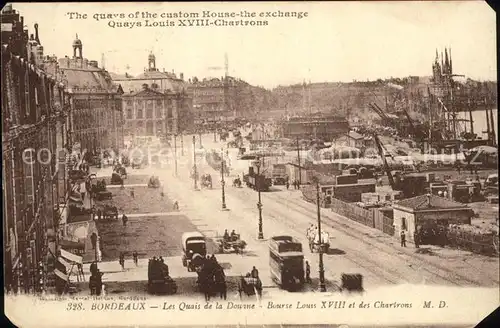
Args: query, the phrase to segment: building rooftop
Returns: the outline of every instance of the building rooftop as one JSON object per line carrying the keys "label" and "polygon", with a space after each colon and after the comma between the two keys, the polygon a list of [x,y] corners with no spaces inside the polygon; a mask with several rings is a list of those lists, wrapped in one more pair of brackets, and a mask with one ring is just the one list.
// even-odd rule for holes
{"label": "building rooftop", "polygon": [[397,205],[415,210],[443,209],[468,209],[467,205],[439,196],[430,194],[432,195],[422,195],[411,198],[405,199],[394,204]]}
{"label": "building rooftop", "polygon": [[357,132],[353,131],[349,131],[348,135],[349,135],[350,138],[357,140],[364,139],[364,136],[360,134]]}

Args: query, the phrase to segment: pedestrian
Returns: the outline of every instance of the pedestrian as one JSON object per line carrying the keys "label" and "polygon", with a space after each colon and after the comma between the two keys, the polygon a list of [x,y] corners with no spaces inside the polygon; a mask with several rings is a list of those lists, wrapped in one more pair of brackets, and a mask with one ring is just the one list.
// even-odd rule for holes
{"label": "pedestrian", "polygon": [[179,205],[177,201],[175,201],[173,205],[173,207],[174,211],[178,211],[179,209]]}
{"label": "pedestrian", "polygon": [[289,182],[290,181],[286,180],[286,189],[288,190],[290,186]]}
{"label": "pedestrian", "polygon": [[138,255],[137,251],[134,251],[133,254],[133,260],[135,265],[138,266]]}
{"label": "pedestrian", "polygon": [[258,271],[255,266],[253,266],[251,273],[251,277],[254,278],[258,278],[259,276],[259,275]]}
{"label": "pedestrian", "polygon": [[446,191],[443,192],[443,197],[446,198],[448,198],[448,192]]}
{"label": "pedestrian", "polygon": [[124,269],[124,264],[125,260],[124,257],[125,257],[123,252],[121,252],[119,258],[119,264],[121,265],[122,269],[123,271]]}
{"label": "pedestrian", "polygon": [[123,213],[122,218],[123,226],[125,227],[127,225],[128,217],[124,214]]}
{"label": "pedestrian", "polygon": [[419,248],[419,244],[420,240],[419,239],[419,235],[417,231],[417,230],[414,231],[414,235],[413,239],[414,237],[415,248]]}
{"label": "pedestrian", "polygon": [[130,190],[130,194],[132,198],[135,198],[135,194],[134,190]]}
{"label": "pedestrian", "polygon": [[91,243],[94,250],[96,247],[97,239],[97,235],[94,231],[91,235]]}
{"label": "pedestrian", "polygon": [[163,260],[162,256],[160,256],[159,259],[161,263],[164,263],[164,258]]}
{"label": "pedestrian", "polygon": [[401,247],[406,247],[406,235],[404,230],[402,230],[400,234],[401,242]]}
{"label": "pedestrian", "polygon": [[312,281],[310,277],[310,266],[308,261],[305,261],[305,277],[306,283],[311,283]]}

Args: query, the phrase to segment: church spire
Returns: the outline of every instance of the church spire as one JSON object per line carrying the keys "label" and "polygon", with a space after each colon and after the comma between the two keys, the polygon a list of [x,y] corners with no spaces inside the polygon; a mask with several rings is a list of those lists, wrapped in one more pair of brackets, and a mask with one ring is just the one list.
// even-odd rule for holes
{"label": "church spire", "polygon": [[446,48],[445,49],[445,68],[444,70],[446,74],[449,74],[449,63],[448,52]]}
{"label": "church spire", "polygon": [[452,65],[452,57],[451,48],[450,46],[449,53],[449,70],[450,74],[453,74]]}
{"label": "church spire", "polygon": [[438,51],[436,47],[436,52],[435,63],[438,63],[439,58],[438,53]]}

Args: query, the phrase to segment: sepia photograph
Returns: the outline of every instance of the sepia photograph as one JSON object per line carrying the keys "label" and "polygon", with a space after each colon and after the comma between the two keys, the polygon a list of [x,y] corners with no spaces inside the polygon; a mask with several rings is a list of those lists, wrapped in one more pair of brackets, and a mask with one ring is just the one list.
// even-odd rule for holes
{"label": "sepia photograph", "polygon": [[499,306],[499,235],[497,49],[496,11],[485,1],[234,2],[82,2],[8,3],[1,9],[2,79],[2,160],[4,313],[14,326],[25,327],[436,327],[474,327]]}

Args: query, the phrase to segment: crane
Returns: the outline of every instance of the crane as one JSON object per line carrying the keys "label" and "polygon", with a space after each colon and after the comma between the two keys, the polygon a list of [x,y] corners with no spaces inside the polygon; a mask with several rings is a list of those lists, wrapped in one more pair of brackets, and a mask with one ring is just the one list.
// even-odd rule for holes
{"label": "crane", "polygon": [[385,172],[386,172],[389,182],[390,185],[393,190],[397,190],[396,186],[395,181],[392,175],[391,170],[386,158],[385,153],[388,152],[383,145],[379,138],[377,134],[373,133],[372,136],[374,140],[383,163]]}

